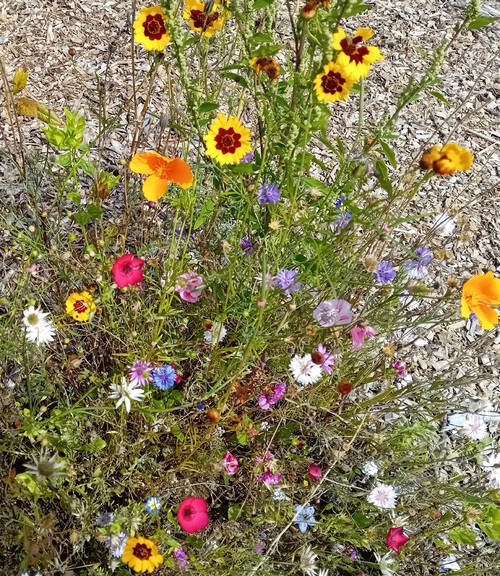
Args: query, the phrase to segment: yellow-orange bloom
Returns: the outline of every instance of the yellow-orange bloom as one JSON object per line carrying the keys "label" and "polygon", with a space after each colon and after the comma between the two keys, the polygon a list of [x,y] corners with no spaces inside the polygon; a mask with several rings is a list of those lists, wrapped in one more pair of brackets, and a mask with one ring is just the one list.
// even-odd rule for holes
{"label": "yellow-orange bloom", "polygon": [[205,6],[207,5],[199,0],[186,0],[185,8],[183,12],[183,16],[189,23],[190,27],[193,31],[201,34],[206,37],[210,37],[214,35],[216,31],[221,29],[227,19],[231,17],[231,13],[226,9],[224,5],[221,6],[219,1],[215,0],[209,13],[205,13]]}
{"label": "yellow-orange bloom", "polygon": [[329,62],[324,67],[323,71],[318,74],[314,81],[314,87],[318,100],[333,102],[347,99],[352,87],[356,83],[356,78],[351,75],[344,67],[336,62]]}
{"label": "yellow-orange bloom", "polygon": [[66,311],[74,320],[81,322],[87,321],[95,310],[96,306],[93,301],[91,294],[86,291],[79,293],[71,293],[66,301]]}
{"label": "yellow-orange bloom", "polygon": [[136,153],[130,162],[129,166],[132,171],[136,173],[149,175],[143,184],[142,190],[146,199],[155,202],[164,196],[170,183],[178,184],[182,188],[189,188],[193,183],[193,174],[188,164],[183,160],[179,158],[170,159],[154,151],[149,152]]}
{"label": "yellow-orange bloom", "polygon": [[164,49],[170,41],[170,35],[166,29],[164,21],[167,17],[160,6],[154,6],[149,8],[142,8],[139,12],[137,18],[133,24],[134,34],[134,38],[137,43],[141,44],[148,50],[155,50],[160,51]]}
{"label": "yellow-orange bloom", "polygon": [[432,170],[439,174],[446,174],[451,175],[457,170],[467,170],[472,166],[473,160],[473,154],[468,150],[455,143],[448,143],[440,149],[438,145],[433,146],[432,148],[424,153],[420,162],[421,169]]}
{"label": "yellow-orange bloom", "polygon": [[496,278],[490,270],[485,274],[479,274],[474,276],[465,282],[462,289],[461,310],[462,316],[468,318],[471,311],[476,315],[482,328],[488,330],[494,327],[498,322],[498,313],[490,307],[500,305],[500,278]]}
{"label": "yellow-orange bloom", "polygon": [[128,564],[128,566],[136,572],[151,572],[163,563],[163,556],[158,553],[157,545],[151,540],[139,536],[136,538],[128,538],[124,550],[122,557],[122,561]]}
{"label": "yellow-orange bloom", "polygon": [[206,144],[206,154],[210,157],[216,160],[222,165],[234,163],[239,164],[241,159],[252,149],[250,138],[250,130],[241,124],[238,118],[232,116],[228,117],[220,112],[210,125],[209,132],[203,137]]}
{"label": "yellow-orange bloom", "polygon": [[345,32],[342,28],[338,28],[332,39],[332,48],[340,52],[337,57],[336,62],[344,67],[349,74],[357,80],[368,75],[371,65],[384,58],[378,47],[370,46],[360,46],[361,43],[366,41],[373,37],[374,33],[372,29],[368,28],[358,28],[350,41]]}
{"label": "yellow-orange bloom", "polygon": [[250,65],[256,72],[258,74],[265,72],[272,81],[278,78],[281,72],[280,67],[274,58],[269,57],[265,56],[255,57],[251,60]]}

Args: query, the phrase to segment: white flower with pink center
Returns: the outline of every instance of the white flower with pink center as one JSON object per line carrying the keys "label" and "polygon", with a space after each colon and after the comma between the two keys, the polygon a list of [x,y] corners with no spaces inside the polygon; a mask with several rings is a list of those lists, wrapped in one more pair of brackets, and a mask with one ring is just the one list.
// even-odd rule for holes
{"label": "white flower with pink center", "polygon": [[394,509],[396,505],[396,501],[397,497],[395,490],[390,485],[382,484],[377,484],[373,490],[368,494],[367,499],[372,504],[381,509]]}

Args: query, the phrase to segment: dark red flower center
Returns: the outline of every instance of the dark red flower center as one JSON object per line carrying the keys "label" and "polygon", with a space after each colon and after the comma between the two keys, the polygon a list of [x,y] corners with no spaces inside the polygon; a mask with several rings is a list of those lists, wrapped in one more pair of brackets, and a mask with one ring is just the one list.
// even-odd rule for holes
{"label": "dark red flower center", "polygon": [[216,22],[219,17],[219,13],[215,12],[211,14],[206,14],[205,12],[198,10],[191,10],[190,14],[195,28],[199,28],[203,33]]}
{"label": "dark red flower center", "polygon": [[233,128],[226,129],[220,128],[218,133],[215,138],[216,144],[216,149],[222,151],[223,154],[231,153],[231,154],[235,153],[237,148],[241,147],[241,135],[235,132]]}
{"label": "dark red flower center", "polygon": [[73,307],[76,312],[80,314],[82,314],[86,312],[87,310],[87,306],[85,302],[81,300],[78,300],[74,302]]}
{"label": "dark red flower center", "polygon": [[316,351],[312,353],[311,358],[313,363],[319,365],[323,364],[324,360],[324,355],[321,353],[317,351]]}
{"label": "dark red flower center", "polygon": [[129,275],[133,272],[133,268],[129,265],[131,264],[125,264],[121,266],[121,273],[125,275]]}
{"label": "dark red flower center", "polygon": [[145,544],[137,543],[133,550],[133,552],[134,556],[142,560],[148,560],[152,555],[152,549],[150,548]]}
{"label": "dark red flower center", "polygon": [[160,40],[166,32],[166,29],[164,23],[163,18],[161,14],[149,14],[143,24],[145,36],[150,40]]}
{"label": "dark red flower center", "polygon": [[324,92],[330,94],[334,94],[337,92],[342,92],[343,88],[343,85],[346,81],[339,72],[334,72],[330,70],[327,74],[323,75],[321,80],[321,84]]}
{"label": "dark red flower center", "polygon": [[369,51],[367,47],[358,47],[357,44],[363,41],[362,36],[357,36],[353,38],[351,43],[345,38],[341,40],[340,44],[343,52],[349,57],[351,62],[355,62],[358,64],[363,62],[363,58],[369,54]]}
{"label": "dark red flower center", "polygon": [[185,519],[189,521],[190,520],[194,517],[195,513],[195,511],[192,507],[188,506],[183,509],[182,514]]}

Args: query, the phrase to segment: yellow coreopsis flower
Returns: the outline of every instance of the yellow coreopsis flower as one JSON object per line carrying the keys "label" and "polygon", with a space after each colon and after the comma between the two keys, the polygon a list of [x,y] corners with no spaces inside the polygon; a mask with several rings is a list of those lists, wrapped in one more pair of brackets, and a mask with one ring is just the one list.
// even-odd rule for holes
{"label": "yellow coreopsis flower", "polygon": [[473,160],[473,154],[468,150],[455,143],[448,143],[440,149],[438,145],[433,146],[431,149],[424,153],[420,162],[421,169],[432,170],[439,174],[445,174],[452,175],[456,170],[463,171],[468,169],[472,166]]}
{"label": "yellow coreopsis flower", "polygon": [[466,281],[462,288],[461,311],[462,316],[468,318],[471,312],[475,314],[482,328],[488,330],[494,327],[498,322],[498,314],[491,306],[500,306],[500,278],[496,278],[490,270],[485,274],[478,274]]}
{"label": "yellow coreopsis flower", "polygon": [[232,116],[228,117],[220,112],[210,125],[209,132],[203,137],[206,144],[206,154],[210,157],[216,160],[221,164],[230,164],[234,163],[239,164],[241,159],[252,149],[250,139],[250,130],[241,124],[238,118]]}
{"label": "yellow coreopsis flower", "polygon": [[272,81],[279,77],[281,71],[279,66],[275,59],[270,57],[264,56],[254,57],[250,62],[250,66],[256,71],[257,75],[264,71]]}
{"label": "yellow coreopsis flower", "polygon": [[343,66],[336,62],[329,62],[324,67],[323,71],[318,74],[314,81],[314,87],[318,100],[333,102],[347,99],[351,88],[355,84],[356,80]]}
{"label": "yellow coreopsis flower", "polygon": [[87,321],[95,310],[96,306],[93,302],[91,294],[86,291],[69,294],[71,295],[66,299],[66,312],[74,319],[80,322]]}
{"label": "yellow coreopsis flower", "polygon": [[158,553],[157,545],[150,540],[140,536],[136,538],[129,538],[126,543],[122,557],[122,561],[128,564],[128,566],[136,572],[151,572],[163,563],[163,556]]}
{"label": "yellow coreopsis flower", "polygon": [[166,15],[160,6],[154,6],[149,8],[142,8],[133,24],[134,32],[134,38],[136,42],[142,45],[148,50],[154,50],[161,51],[170,43],[170,36],[165,26]]}
{"label": "yellow coreopsis flower", "polygon": [[205,13],[205,4],[199,0],[186,0],[185,8],[183,12],[183,16],[189,23],[190,27],[193,31],[201,34],[206,37],[210,37],[214,35],[216,31],[221,29],[227,19],[231,17],[231,13],[217,0],[215,0],[212,7],[209,12]]}
{"label": "yellow coreopsis flower", "polygon": [[383,58],[378,47],[372,46],[360,46],[361,43],[366,41],[373,37],[374,33],[370,28],[358,28],[350,41],[345,32],[342,28],[338,28],[337,32],[333,35],[332,44],[333,49],[341,52],[338,54],[336,62],[341,65],[357,80],[368,75],[371,65],[377,62]]}

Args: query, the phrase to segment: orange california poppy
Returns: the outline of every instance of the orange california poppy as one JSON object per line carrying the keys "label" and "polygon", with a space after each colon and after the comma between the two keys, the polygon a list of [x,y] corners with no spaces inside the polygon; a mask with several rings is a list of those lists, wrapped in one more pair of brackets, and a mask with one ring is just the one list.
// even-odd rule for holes
{"label": "orange california poppy", "polygon": [[471,311],[476,315],[482,328],[488,330],[493,328],[498,322],[498,313],[490,307],[500,305],[500,278],[496,278],[490,270],[485,274],[479,274],[474,276],[464,283],[462,290],[461,311],[463,317],[469,317]]}
{"label": "orange california poppy", "polygon": [[129,168],[136,173],[149,175],[144,182],[142,187],[144,195],[147,200],[155,202],[164,196],[170,183],[174,183],[183,188],[189,188],[193,183],[193,174],[188,164],[183,160],[179,158],[170,159],[154,151],[149,152],[136,153],[130,162]]}

